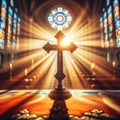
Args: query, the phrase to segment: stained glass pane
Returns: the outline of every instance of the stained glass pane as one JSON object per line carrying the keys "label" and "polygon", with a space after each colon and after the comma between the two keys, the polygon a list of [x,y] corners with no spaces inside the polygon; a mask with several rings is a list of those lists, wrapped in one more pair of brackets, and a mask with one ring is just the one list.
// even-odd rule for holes
{"label": "stained glass pane", "polygon": [[12,17],[13,11],[11,7],[9,5],[8,12],[8,25],[7,38],[7,48],[10,49],[12,45],[11,46],[11,42],[12,28],[12,20],[13,18]]}
{"label": "stained glass pane", "polygon": [[108,9],[108,22],[109,32],[110,34],[113,30],[113,21],[112,12],[112,8],[111,5]]}
{"label": "stained glass pane", "polygon": [[113,21],[112,10],[112,6],[109,6],[108,11],[108,34],[109,32],[108,36],[109,34],[108,38],[109,36],[110,46],[112,46],[114,45],[113,34],[114,34],[113,31]]}
{"label": "stained glass pane", "polygon": [[13,8],[14,6],[14,0],[10,0],[10,4]]}
{"label": "stained glass pane", "polygon": [[2,0],[1,3],[1,10],[0,23],[0,49],[4,49],[5,36],[6,22],[6,14],[7,4],[6,0]]}
{"label": "stained glass pane", "polygon": [[110,0],[106,0],[107,6],[111,5],[110,4]]}
{"label": "stained glass pane", "polygon": [[20,18],[18,16],[17,25],[17,45],[16,47],[18,50],[19,46],[19,42],[20,30]]}
{"label": "stained glass pane", "polygon": [[16,47],[16,42],[17,42],[16,38],[17,26],[17,14],[14,12],[13,27],[13,33],[11,42],[12,48],[13,49],[17,48]]}
{"label": "stained glass pane", "polygon": [[107,13],[105,11],[103,16],[105,17],[103,17],[104,21],[103,19],[104,24],[104,28],[105,40],[105,47],[109,47],[109,43],[108,34],[108,30],[107,17]]}
{"label": "stained glass pane", "polygon": [[101,16],[100,21],[101,33],[100,31],[101,39],[101,47],[102,47],[106,46],[103,44],[105,43],[104,41],[104,37],[103,28],[104,30],[103,26],[104,28],[103,23],[103,18]]}
{"label": "stained glass pane", "polygon": [[72,16],[70,12],[65,8],[61,7],[57,7],[57,8],[52,9],[48,15],[48,21],[51,26],[51,27],[56,29],[61,30],[68,27],[69,25],[72,21]]}
{"label": "stained glass pane", "polygon": [[114,21],[115,27],[116,37],[117,47],[120,47],[120,11],[119,0],[114,0],[113,4],[114,8]]}

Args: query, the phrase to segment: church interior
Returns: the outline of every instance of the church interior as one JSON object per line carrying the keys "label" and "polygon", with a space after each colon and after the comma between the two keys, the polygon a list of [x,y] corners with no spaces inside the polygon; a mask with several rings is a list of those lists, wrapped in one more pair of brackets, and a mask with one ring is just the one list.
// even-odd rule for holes
{"label": "church interior", "polygon": [[0,0],[0,120],[120,120],[120,0]]}

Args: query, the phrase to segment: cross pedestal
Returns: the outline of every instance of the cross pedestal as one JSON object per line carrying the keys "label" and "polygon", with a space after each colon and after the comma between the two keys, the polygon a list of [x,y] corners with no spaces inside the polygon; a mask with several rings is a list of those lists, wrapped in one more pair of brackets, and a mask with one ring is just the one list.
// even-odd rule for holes
{"label": "cross pedestal", "polygon": [[55,77],[58,81],[58,84],[56,88],[49,93],[49,97],[53,100],[54,100],[53,106],[52,107],[50,111],[50,114],[48,120],[69,120],[69,116],[67,110],[68,110],[65,103],[65,100],[69,99],[72,95],[71,94],[67,89],[66,91],[66,88],[62,86],[62,81],[65,77],[65,74],[63,72],[63,52],[64,50],[68,50],[72,52],[77,48],[72,42],[69,46],[64,47],[60,45],[62,44],[61,43],[65,36],[64,35],[60,30],[56,35],[55,37],[57,40],[57,45],[52,45],[49,43],[48,43],[42,48],[45,49],[48,53],[52,50],[57,50],[57,72],[55,76]]}

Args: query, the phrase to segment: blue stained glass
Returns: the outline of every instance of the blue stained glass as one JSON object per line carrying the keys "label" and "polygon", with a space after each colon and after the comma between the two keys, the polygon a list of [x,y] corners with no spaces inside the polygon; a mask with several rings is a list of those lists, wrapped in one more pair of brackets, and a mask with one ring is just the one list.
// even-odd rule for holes
{"label": "blue stained glass", "polygon": [[18,18],[18,22],[20,22],[20,18]]}
{"label": "blue stained glass", "polygon": [[14,6],[14,0],[10,0],[10,4],[13,8]]}
{"label": "blue stained glass", "polygon": [[16,47],[17,39],[16,38],[17,26],[17,14],[14,12],[13,27],[13,34],[11,43],[12,45],[12,49],[15,49]]}
{"label": "blue stained glass", "polygon": [[114,21],[115,27],[116,37],[117,47],[120,47],[120,11],[119,0],[115,0],[113,1],[114,11]]}
{"label": "blue stained glass", "polygon": [[114,0],[114,5],[116,5],[120,2],[118,0]]}
{"label": "blue stained glass", "polygon": [[17,43],[16,48],[19,48],[19,41],[20,29],[20,21],[21,21],[19,17],[17,19],[17,35],[16,33],[17,37]]}
{"label": "blue stained glass", "polygon": [[107,6],[111,5],[110,4],[110,0],[106,0]]}
{"label": "blue stained glass", "polygon": [[108,9],[108,14],[112,12],[112,7],[110,5]]}
{"label": "blue stained glass", "polygon": [[103,19],[104,28],[105,40],[105,47],[109,47],[109,43],[108,34],[108,23],[107,16],[107,12],[104,12]]}
{"label": "blue stained glass", "polygon": [[109,41],[111,48],[114,44],[113,40],[114,41],[113,35],[114,37],[113,33],[114,35],[113,28],[113,17],[112,10],[112,6],[109,6],[108,9],[108,29],[109,35],[108,33],[109,37]]}
{"label": "blue stained glass", "polygon": [[63,8],[62,10],[62,7],[58,7],[57,10],[58,12],[62,12]]}
{"label": "blue stained glass", "polygon": [[4,40],[0,38],[0,49],[4,49]]}
{"label": "blue stained glass", "polygon": [[107,13],[105,11],[104,16],[104,20],[107,16]]}
{"label": "blue stained glass", "polygon": [[101,37],[101,47],[104,47],[105,45],[104,37],[103,28],[103,19],[104,18],[100,17],[100,25],[101,29],[100,33]]}
{"label": "blue stained glass", "polygon": [[120,38],[118,38],[116,39],[117,45],[117,47],[120,47]]}
{"label": "blue stained glass", "polygon": [[62,30],[63,28],[67,28],[72,21],[72,16],[68,10],[64,8],[59,6],[59,7],[52,9],[48,15],[48,21],[52,28],[59,29],[57,30]]}
{"label": "blue stained glass", "polygon": [[12,28],[12,24],[13,16],[12,18],[13,11],[11,7],[9,5],[8,12],[8,25],[7,38],[7,47],[9,50],[12,46],[11,47],[11,42]]}

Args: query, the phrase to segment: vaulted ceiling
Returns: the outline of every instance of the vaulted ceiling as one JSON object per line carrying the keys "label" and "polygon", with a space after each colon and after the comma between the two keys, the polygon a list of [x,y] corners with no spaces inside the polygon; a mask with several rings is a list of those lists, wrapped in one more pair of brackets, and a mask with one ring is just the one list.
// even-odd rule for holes
{"label": "vaulted ceiling", "polygon": [[86,17],[90,17],[96,14],[98,15],[102,13],[101,12],[105,2],[104,0],[15,0],[15,3],[18,9],[18,11],[21,17],[22,16],[30,17],[32,16],[36,22],[38,22],[43,19],[44,22],[44,20],[46,15],[50,9],[54,6],[62,3],[64,5],[70,9],[71,9],[71,10],[74,15],[74,17],[76,17],[80,14],[82,13],[79,11],[84,11],[85,18]]}

